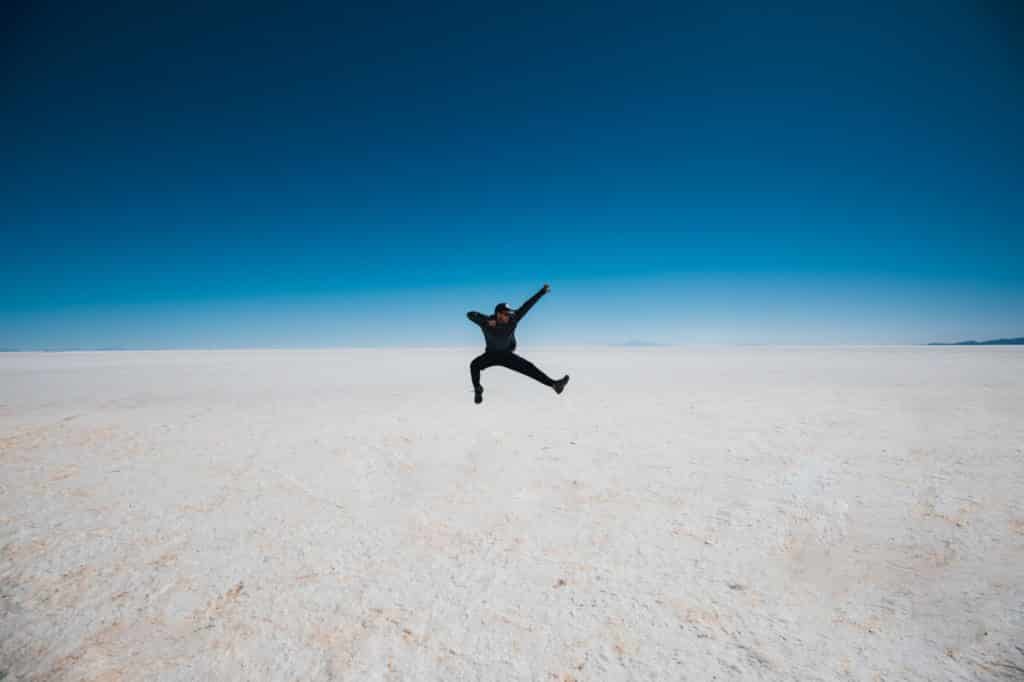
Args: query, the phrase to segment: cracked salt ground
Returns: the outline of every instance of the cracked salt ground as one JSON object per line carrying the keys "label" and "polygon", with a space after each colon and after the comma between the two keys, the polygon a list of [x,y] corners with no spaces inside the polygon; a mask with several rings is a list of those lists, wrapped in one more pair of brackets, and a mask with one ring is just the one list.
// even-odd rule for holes
{"label": "cracked salt ground", "polygon": [[378,679],[553,680],[772,679],[1019,679],[1024,673],[1024,459],[1024,353],[1014,348],[667,348],[534,351],[536,362],[566,368],[578,379],[563,396],[550,395],[511,373],[490,375],[484,410],[472,403],[462,350],[3,354],[0,362],[0,672],[12,680]]}

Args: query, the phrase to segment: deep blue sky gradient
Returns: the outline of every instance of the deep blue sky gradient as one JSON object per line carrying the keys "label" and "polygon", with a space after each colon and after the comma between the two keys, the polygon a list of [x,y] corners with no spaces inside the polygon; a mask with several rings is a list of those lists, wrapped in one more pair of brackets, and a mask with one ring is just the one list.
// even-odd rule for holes
{"label": "deep blue sky gradient", "polygon": [[515,306],[547,280],[554,287],[522,335],[532,343],[612,343],[634,339],[674,343],[897,343],[1024,334],[1024,154],[1021,13],[1012,3],[900,3],[883,5],[804,3],[782,11],[734,4],[630,3],[489,7],[484,3],[341,6],[224,4],[171,7],[83,7],[31,2],[11,11],[0,44],[0,198],[4,251],[0,287],[0,348],[190,347],[477,344],[479,334],[461,315],[505,299]]}

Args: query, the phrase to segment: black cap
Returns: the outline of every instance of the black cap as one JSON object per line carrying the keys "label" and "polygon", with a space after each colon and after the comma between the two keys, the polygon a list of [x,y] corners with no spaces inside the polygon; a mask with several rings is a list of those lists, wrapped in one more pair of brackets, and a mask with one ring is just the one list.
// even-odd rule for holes
{"label": "black cap", "polygon": [[504,312],[510,314],[515,312],[512,309],[508,307],[506,303],[500,303],[495,306],[494,313],[497,314],[500,312]]}

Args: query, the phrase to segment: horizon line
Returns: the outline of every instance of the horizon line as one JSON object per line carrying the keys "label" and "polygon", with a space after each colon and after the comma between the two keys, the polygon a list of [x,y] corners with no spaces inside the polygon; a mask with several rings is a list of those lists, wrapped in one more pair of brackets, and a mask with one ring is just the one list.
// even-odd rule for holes
{"label": "horizon line", "polygon": [[[721,348],[744,347],[779,348],[826,348],[929,347],[933,348],[954,347],[1013,347],[1024,344],[990,344],[983,342],[909,342],[900,343],[828,342],[796,342],[792,343],[754,342],[683,342],[679,343],[625,343],[532,345],[530,350],[597,349],[641,350],[657,350],[681,348]],[[327,346],[236,346],[214,347],[192,346],[157,347],[127,347],[25,348],[0,348],[2,354],[64,353],[197,352],[233,352],[266,351],[298,352],[344,350],[391,350],[398,351],[421,350],[484,350],[476,345],[331,345]]]}

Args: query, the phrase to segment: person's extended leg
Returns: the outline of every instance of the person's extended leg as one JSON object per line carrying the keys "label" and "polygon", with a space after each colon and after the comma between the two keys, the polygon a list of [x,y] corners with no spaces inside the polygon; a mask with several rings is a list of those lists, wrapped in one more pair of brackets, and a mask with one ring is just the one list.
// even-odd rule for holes
{"label": "person's extended leg", "polygon": [[549,377],[531,362],[512,352],[503,353],[498,363],[496,363],[527,376],[549,387],[554,387],[556,382]]}

